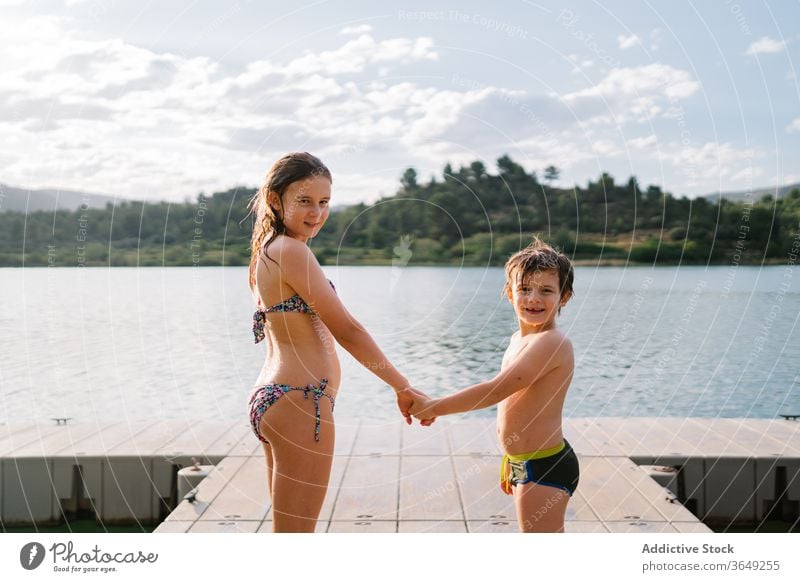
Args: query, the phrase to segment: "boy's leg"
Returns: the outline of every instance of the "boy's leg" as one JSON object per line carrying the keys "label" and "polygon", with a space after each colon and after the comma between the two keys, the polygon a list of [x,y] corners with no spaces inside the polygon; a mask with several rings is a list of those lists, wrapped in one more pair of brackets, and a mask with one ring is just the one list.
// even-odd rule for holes
{"label": "boy's leg", "polygon": [[514,497],[520,531],[525,533],[539,532],[560,533],[564,532],[564,522],[566,510],[570,497],[566,491],[555,487],[531,483],[519,484],[514,487]]}

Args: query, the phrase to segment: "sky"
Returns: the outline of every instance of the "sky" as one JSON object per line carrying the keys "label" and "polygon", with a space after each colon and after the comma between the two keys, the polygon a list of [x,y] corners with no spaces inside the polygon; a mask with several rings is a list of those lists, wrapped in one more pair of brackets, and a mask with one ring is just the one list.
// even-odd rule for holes
{"label": "sky", "polygon": [[562,169],[558,186],[584,185],[606,171],[621,183],[634,174],[642,185],[656,184],[680,197],[800,182],[800,28],[800,3],[733,0],[652,2],[536,2],[513,0],[491,4],[481,1],[256,1],[0,0],[0,183],[27,188],[65,188],[143,200],[180,201],[238,186],[259,187],[273,161],[288,151],[311,151],[333,171],[333,204],[368,202],[396,193],[403,170],[414,166],[423,181],[441,174],[446,162],[456,167],[481,159],[493,173],[496,159],[505,154],[540,176],[549,164]]}

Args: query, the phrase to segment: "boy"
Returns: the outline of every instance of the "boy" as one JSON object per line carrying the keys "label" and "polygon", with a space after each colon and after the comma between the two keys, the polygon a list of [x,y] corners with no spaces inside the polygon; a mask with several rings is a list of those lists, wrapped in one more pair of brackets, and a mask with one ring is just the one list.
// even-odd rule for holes
{"label": "boy", "polygon": [[418,397],[410,411],[418,419],[427,420],[443,415],[465,412],[498,404],[497,424],[498,436],[505,452],[501,468],[501,488],[508,494],[513,494],[520,528],[524,532],[563,532],[566,506],[578,483],[579,469],[577,457],[562,433],[561,418],[564,401],[574,370],[573,348],[565,333],[556,327],[556,317],[573,295],[574,271],[568,258],[534,236],[534,241],[507,261],[505,268],[506,279],[504,290],[515,310],[519,328],[512,336],[503,358],[499,374],[492,379],[463,389],[449,396],[429,400]]}

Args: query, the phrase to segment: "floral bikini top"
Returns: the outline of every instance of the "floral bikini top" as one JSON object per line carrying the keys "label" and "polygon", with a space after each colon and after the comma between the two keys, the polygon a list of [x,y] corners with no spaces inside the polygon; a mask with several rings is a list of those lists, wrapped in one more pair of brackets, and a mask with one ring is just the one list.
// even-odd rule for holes
{"label": "floral bikini top", "polygon": [[[265,339],[264,326],[266,322],[266,314],[274,312],[288,312],[307,313],[316,318],[316,314],[300,295],[295,294],[290,297],[270,307],[265,308],[261,307],[261,298],[258,299],[258,306],[253,316],[253,331],[255,343],[258,343]],[[336,289],[332,282],[328,280],[335,293]]]}

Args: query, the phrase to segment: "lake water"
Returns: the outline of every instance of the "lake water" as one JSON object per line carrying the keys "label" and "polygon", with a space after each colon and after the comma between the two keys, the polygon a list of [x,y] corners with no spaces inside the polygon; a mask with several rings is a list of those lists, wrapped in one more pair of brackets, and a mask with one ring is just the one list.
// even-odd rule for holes
{"label": "lake water", "polygon": [[[54,417],[72,417],[74,422],[106,422],[129,419],[245,420],[246,398],[264,359],[264,344],[254,345],[251,330],[253,303],[248,291],[246,268],[50,268],[0,269],[0,421],[48,421]],[[576,268],[576,298],[563,310],[559,323],[574,341],[577,369],[566,403],[567,416],[681,416],[774,418],[780,412],[800,413],[800,275],[788,267],[676,267]],[[362,322],[399,369],[418,386],[432,394],[441,394],[494,376],[515,323],[512,307],[500,295],[504,276],[501,268],[379,267],[325,267],[326,272],[351,312]],[[344,377],[336,410],[340,422],[358,418],[393,419],[396,413],[390,389],[341,350]],[[493,415],[493,409],[470,414]]]}

